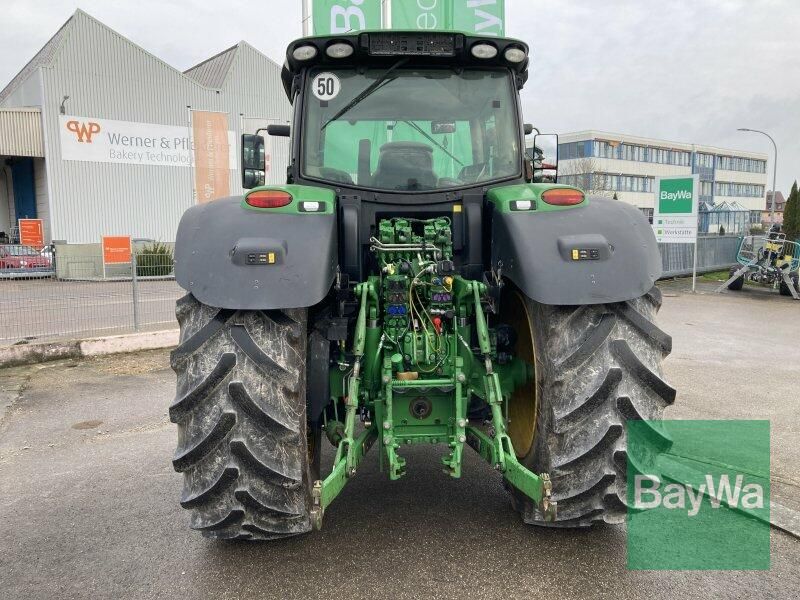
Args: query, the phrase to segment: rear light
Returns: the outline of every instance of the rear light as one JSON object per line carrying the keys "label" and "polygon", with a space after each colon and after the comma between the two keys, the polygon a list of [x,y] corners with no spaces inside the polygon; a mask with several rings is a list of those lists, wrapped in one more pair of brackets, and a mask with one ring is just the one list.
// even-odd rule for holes
{"label": "rear light", "polygon": [[571,206],[579,204],[584,201],[585,197],[581,191],[575,189],[559,188],[548,190],[542,193],[542,200],[548,204],[558,206]]}
{"label": "rear light", "polygon": [[329,57],[337,59],[340,58],[346,58],[350,56],[354,53],[354,49],[352,45],[348,43],[344,42],[339,42],[331,45],[326,48],[326,53]]}
{"label": "rear light", "polygon": [[284,191],[274,190],[268,190],[266,191],[258,191],[248,194],[245,198],[245,202],[250,206],[257,208],[278,208],[286,206],[292,202],[292,195]]}
{"label": "rear light", "polygon": [[317,201],[304,201],[299,203],[299,208],[300,212],[325,212],[326,208],[325,204]]}
{"label": "rear light", "polygon": [[316,46],[309,44],[305,44],[299,46],[294,49],[292,55],[295,60],[301,61],[305,61],[310,60],[316,57],[318,52]]}
{"label": "rear light", "polygon": [[528,211],[536,208],[535,203],[530,200],[518,200],[511,203],[511,209],[514,211]]}
{"label": "rear light", "polygon": [[520,63],[524,61],[527,56],[526,52],[520,48],[514,47],[509,47],[504,53],[505,59],[512,63]]}
{"label": "rear light", "polygon": [[481,59],[491,59],[497,57],[498,51],[496,47],[488,43],[479,43],[472,46],[471,50],[471,54],[476,58]]}

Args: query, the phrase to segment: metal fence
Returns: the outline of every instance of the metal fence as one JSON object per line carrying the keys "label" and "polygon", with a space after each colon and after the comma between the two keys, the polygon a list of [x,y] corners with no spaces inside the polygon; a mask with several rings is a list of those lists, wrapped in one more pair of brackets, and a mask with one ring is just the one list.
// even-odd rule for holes
{"label": "metal fence", "polygon": [[174,281],[172,255],[168,254],[133,253],[130,262],[119,264],[104,264],[103,257],[95,253],[43,252],[33,256],[13,247],[0,246],[0,346],[68,338],[77,338],[173,328],[177,326],[174,314],[175,302],[184,293]]}
{"label": "metal fence", "polygon": [[[711,236],[699,236],[697,243],[697,265],[698,273],[709,272],[726,269],[737,262],[736,257],[740,236]],[[659,249],[661,254],[663,271],[662,278],[673,277],[691,274],[693,269],[693,253],[694,249],[692,244],[659,244]]]}
{"label": "metal fence", "polygon": [[[55,253],[48,249],[32,254],[18,246],[0,246],[0,346],[66,338],[75,338],[172,328],[177,327],[174,314],[175,301],[184,293],[174,281],[172,251],[161,253],[134,252],[130,263],[106,265],[96,246],[82,249],[76,245],[60,246]],[[735,263],[739,239],[735,236],[701,236],[698,240],[698,272],[705,272],[724,269]],[[691,274],[693,257],[691,244],[660,244],[664,278]]]}

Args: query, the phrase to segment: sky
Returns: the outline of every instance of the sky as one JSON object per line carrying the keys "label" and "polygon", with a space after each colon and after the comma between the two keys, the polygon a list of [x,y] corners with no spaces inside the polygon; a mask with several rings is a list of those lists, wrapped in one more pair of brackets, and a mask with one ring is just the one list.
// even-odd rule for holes
{"label": "sky", "polygon": [[[742,126],[771,133],[778,146],[778,189],[786,193],[794,179],[800,179],[800,5],[794,0],[507,0],[507,35],[523,39],[532,46],[532,71],[522,97],[525,119],[543,132],[560,133],[589,129],[769,153],[768,174],[771,189],[772,147],[766,136],[735,131]],[[0,88],[8,82],[78,7],[182,71],[243,39],[281,64],[288,42],[302,34],[300,0],[279,0],[210,2],[204,0],[4,0],[0,28]]]}

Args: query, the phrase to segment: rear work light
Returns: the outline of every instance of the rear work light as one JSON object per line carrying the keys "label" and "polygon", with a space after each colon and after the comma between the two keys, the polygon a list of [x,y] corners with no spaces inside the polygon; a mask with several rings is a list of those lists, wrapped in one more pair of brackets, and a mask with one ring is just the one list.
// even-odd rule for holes
{"label": "rear work light", "polygon": [[299,46],[295,48],[292,54],[294,59],[300,61],[305,61],[310,60],[316,57],[318,52],[316,47],[310,44],[305,44]]}
{"label": "rear work light", "polygon": [[482,42],[483,43],[478,43],[472,46],[471,50],[471,54],[476,58],[481,59],[491,59],[497,57],[498,51],[496,47],[488,43]]}
{"label": "rear work light", "polygon": [[583,202],[585,198],[584,194],[580,191],[576,189],[558,188],[548,190],[542,193],[541,199],[548,204],[558,206],[571,206],[579,204]]}
{"label": "rear work light", "polygon": [[278,208],[286,206],[292,202],[292,195],[284,191],[274,190],[268,190],[266,191],[258,191],[248,194],[245,198],[245,202],[250,206],[257,208]]}
{"label": "rear work light", "polygon": [[352,45],[348,43],[344,42],[337,42],[327,47],[326,52],[327,55],[332,58],[346,58],[350,56],[354,53],[354,49]]}

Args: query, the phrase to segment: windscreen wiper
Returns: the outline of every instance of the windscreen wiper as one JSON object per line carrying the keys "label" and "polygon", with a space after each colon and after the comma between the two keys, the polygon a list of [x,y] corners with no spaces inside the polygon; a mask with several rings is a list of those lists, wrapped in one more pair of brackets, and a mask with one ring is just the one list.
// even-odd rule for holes
{"label": "windscreen wiper", "polygon": [[371,84],[334,115],[329,120],[325,122],[321,128],[322,131],[331,123],[337,120],[377,90],[387,79],[391,73],[408,62],[411,57],[405,57],[396,62]]}

